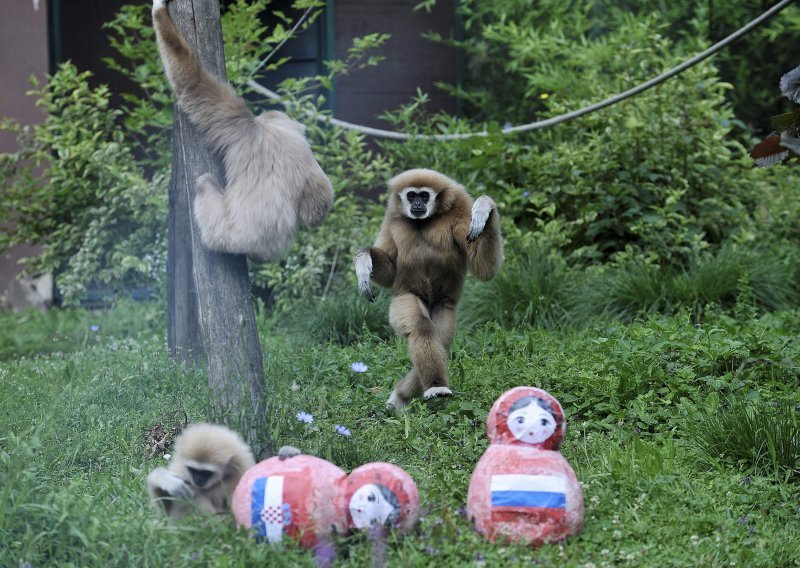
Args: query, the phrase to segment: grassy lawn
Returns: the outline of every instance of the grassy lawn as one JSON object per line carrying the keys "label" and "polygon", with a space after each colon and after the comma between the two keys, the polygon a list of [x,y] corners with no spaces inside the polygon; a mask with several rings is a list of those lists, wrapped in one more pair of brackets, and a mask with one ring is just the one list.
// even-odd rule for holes
{"label": "grassy lawn", "polygon": [[[393,383],[409,366],[404,342],[394,338],[380,339],[366,331],[352,344],[325,343],[263,320],[261,329],[270,404],[269,427],[278,443],[291,443],[349,470],[366,461],[383,460],[399,464],[417,480],[424,514],[416,531],[403,538],[391,536],[384,557],[389,566],[498,566],[502,565],[635,566],[800,566],[799,430],[800,312],[778,312],[761,317],[707,316],[699,325],[686,316],[656,317],[631,323],[599,323],[582,330],[511,330],[492,324],[459,331],[451,353],[450,370],[456,397],[428,404],[414,402],[402,417],[387,416],[382,408]],[[163,317],[155,305],[127,305],[105,312],[55,311],[50,314],[0,314],[0,566],[178,566],[313,565],[313,556],[289,543],[279,549],[257,544],[235,528],[231,517],[194,519],[167,529],[147,503],[144,476],[166,459],[146,443],[145,432],[159,422],[171,427],[184,419],[203,421],[209,408],[204,375],[173,364],[165,353]],[[569,426],[563,452],[582,483],[586,507],[585,531],[564,543],[537,548],[486,543],[463,514],[471,471],[487,445],[484,418],[494,399],[516,384],[544,387],[562,402]],[[339,561],[342,566],[372,566],[375,552],[363,534],[339,539]],[[296,421],[299,410],[313,414],[312,425]],[[353,436],[339,437],[333,427],[343,423]],[[366,363],[367,372],[353,372],[352,362]]]}

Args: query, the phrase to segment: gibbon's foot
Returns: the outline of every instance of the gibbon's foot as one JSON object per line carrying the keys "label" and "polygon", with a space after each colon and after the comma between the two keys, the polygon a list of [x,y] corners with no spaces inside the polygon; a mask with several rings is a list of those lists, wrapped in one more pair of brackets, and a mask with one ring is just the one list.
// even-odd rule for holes
{"label": "gibbon's foot", "polygon": [[431,387],[424,392],[423,397],[427,400],[438,397],[452,396],[452,391],[447,387]]}
{"label": "gibbon's foot", "polygon": [[278,451],[278,456],[280,460],[283,460],[294,457],[301,454],[301,450],[292,446],[286,445],[281,447]]}
{"label": "gibbon's foot", "polygon": [[489,219],[495,205],[492,199],[485,195],[480,197],[473,203],[471,221],[467,237],[467,241],[471,243],[475,241],[483,232]]}
{"label": "gibbon's foot", "polygon": [[387,411],[394,412],[398,412],[402,410],[407,404],[393,391],[386,403],[386,407]]}
{"label": "gibbon's foot", "polygon": [[222,189],[216,176],[211,173],[204,173],[197,177],[195,187],[196,196],[201,196],[207,192],[213,192],[221,196],[223,195]]}
{"label": "gibbon's foot", "polygon": [[375,296],[370,285],[370,279],[372,274],[373,268],[371,255],[368,249],[359,249],[355,256],[355,266],[359,289],[362,295],[370,302],[374,302]]}

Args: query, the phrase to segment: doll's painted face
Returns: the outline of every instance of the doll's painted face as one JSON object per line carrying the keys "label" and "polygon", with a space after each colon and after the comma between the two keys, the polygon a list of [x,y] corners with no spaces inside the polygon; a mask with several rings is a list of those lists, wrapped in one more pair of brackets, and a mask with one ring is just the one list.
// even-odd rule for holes
{"label": "doll's painted face", "polygon": [[400,511],[399,501],[392,491],[383,485],[368,483],[356,490],[350,499],[349,510],[355,528],[365,528],[375,525],[382,526],[394,522],[398,519]]}
{"label": "doll's painted face", "polygon": [[546,401],[533,396],[526,396],[515,402],[510,408],[507,420],[509,431],[519,440],[525,443],[534,444],[544,442],[555,432],[557,425],[553,412]]}

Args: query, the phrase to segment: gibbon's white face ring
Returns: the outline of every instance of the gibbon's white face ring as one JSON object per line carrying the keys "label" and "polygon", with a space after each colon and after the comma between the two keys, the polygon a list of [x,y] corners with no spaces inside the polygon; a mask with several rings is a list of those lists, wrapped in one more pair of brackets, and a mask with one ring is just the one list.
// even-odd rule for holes
{"label": "gibbon's white face ring", "polygon": [[349,506],[349,511],[355,527],[360,529],[369,527],[373,525],[383,526],[390,514],[394,511],[394,507],[386,500],[378,487],[374,484],[368,483],[356,490],[350,499]]}
{"label": "gibbon's white face ring", "polygon": [[555,432],[556,426],[556,422],[553,416],[534,402],[509,414],[507,421],[509,431],[519,440],[525,443],[532,444],[540,443],[546,440]]}
{"label": "gibbon's white face ring", "polygon": [[[414,187],[407,187],[400,192],[400,196],[404,215],[408,218],[415,220],[422,220],[430,217],[435,209],[435,202],[437,194],[432,189],[425,187],[416,188]],[[412,209],[412,205],[415,201],[418,206],[422,201],[426,206],[424,213],[420,213],[418,209]],[[419,200],[409,199],[414,197],[419,197]]]}

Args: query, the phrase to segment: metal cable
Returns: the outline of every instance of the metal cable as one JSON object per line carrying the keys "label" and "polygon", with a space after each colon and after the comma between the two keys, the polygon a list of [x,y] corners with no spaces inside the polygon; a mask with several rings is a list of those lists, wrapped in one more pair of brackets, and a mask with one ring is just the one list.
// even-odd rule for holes
{"label": "metal cable", "polygon": [[[741,28],[699,54],[658,76],[623,92],[592,105],[554,117],[522,125],[504,128],[502,133],[526,132],[548,127],[576,118],[612,105],[634,96],[661,83],[695,65],[719,51],[777,14],[796,0],[783,0]],[[364,126],[336,119],[311,110],[306,110],[307,115],[321,122],[355,130],[374,137],[398,140],[418,139],[423,140],[453,140],[488,136],[487,131],[469,133],[432,135],[397,132]],[[246,84],[255,91],[260,93],[287,106],[278,94],[250,79]]]}

